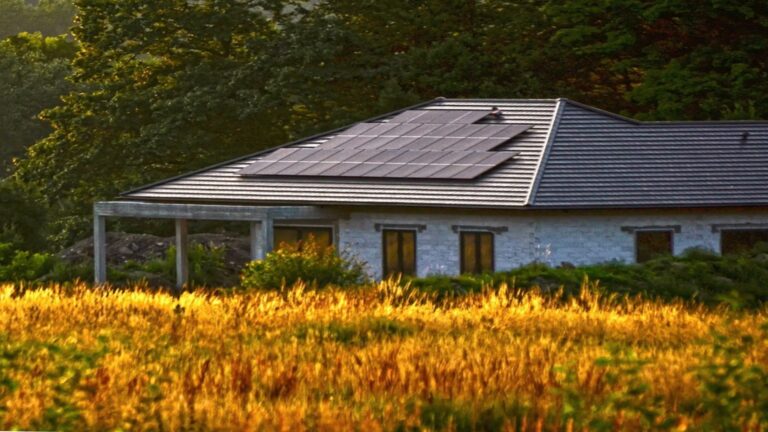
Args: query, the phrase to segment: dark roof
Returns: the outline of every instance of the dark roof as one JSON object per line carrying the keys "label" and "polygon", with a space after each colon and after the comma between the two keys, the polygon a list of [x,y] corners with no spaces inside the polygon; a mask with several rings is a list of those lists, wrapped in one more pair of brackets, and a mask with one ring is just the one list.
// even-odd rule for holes
{"label": "dark roof", "polygon": [[[469,123],[481,118],[495,105],[503,112],[503,119],[481,121],[531,127],[493,150],[518,154],[487,173],[477,168],[478,176],[473,179],[436,179],[268,176],[241,176],[241,170],[281,154],[272,149],[125,193],[124,199],[178,202],[217,202],[263,204],[371,205],[448,207],[521,208],[594,208],[748,206],[768,206],[768,122],[640,122],[565,99],[551,100],[437,100],[365,121],[369,123],[408,122],[418,123],[418,116],[408,110],[432,111],[429,118],[439,118],[448,110],[456,115],[441,118],[464,118]],[[342,136],[357,125],[351,126],[281,146],[282,153],[293,153],[303,149],[323,149],[323,143],[345,142]]]}
{"label": "dark roof", "polygon": [[547,150],[531,205],[535,207],[581,207],[586,208],[609,207],[678,207],[763,205],[768,204],[768,122],[637,122],[615,117],[582,105],[569,102],[564,107],[558,121],[551,146]]}

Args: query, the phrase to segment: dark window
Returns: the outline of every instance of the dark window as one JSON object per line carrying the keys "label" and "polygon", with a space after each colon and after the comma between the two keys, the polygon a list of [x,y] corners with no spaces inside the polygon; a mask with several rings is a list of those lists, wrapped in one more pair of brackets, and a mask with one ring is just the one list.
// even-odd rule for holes
{"label": "dark window", "polygon": [[485,273],[494,271],[494,237],[492,233],[486,232],[461,232],[460,236],[460,240],[461,260],[460,258],[461,273]]}
{"label": "dark window", "polygon": [[735,229],[721,230],[721,254],[738,254],[750,252],[757,244],[763,242],[768,243],[768,230],[756,229],[749,230],[745,229],[739,230]]}
{"label": "dark window", "polygon": [[416,232],[408,230],[383,230],[383,268],[385,276],[396,275],[400,274],[405,275],[416,275]]}
{"label": "dark window", "polygon": [[309,241],[313,242],[317,245],[324,248],[333,245],[333,232],[331,228],[321,227],[282,226],[284,227],[274,227],[274,243],[277,249],[286,246],[294,246],[301,249],[302,245]]}
{"label": "dark window", "polygon": [[665,255],[671,255],[673,252],[673,231],[636,231],[636,262],[642,263],[657,257]]}

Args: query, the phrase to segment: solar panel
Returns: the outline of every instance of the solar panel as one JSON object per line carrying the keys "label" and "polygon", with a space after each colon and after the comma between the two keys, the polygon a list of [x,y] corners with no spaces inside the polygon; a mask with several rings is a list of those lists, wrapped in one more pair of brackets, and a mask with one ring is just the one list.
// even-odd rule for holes
{"label": "solar panel", "polygon": [[419,138],[414,136],[408,136],[406,137],[397,137],[386,143],[386,148],[395,149],[401,149],[406,148]]}
{"label": "solar panel", "polygon": [[410,110],[402,113],[391,119],[389,123],[425,123],[446,124],[461,123],[466,124],[473,123],[487,116],[491,110],[474,110],[470,111],[466,110]]}
{"label": "solar panel", "polygon": [[451,178],[471,167],[485,167],[482,171],[489,169],[513,157],[517,153],[505,152],[453,152],[398,150],[353,150],[354,154],[348,154],[346,160],[339,162],[334,159],[341,153],[335,150],[311,149],[303,149],[302,151],[289,154],[285,159],[277,161],[264,160],[255,162],[242,172],[243,175],[322,176],[363,177]]}
{"label": "solar panel", "polygon": [[359,123],[318,144],[316,148],[282,148],[269,153],[240,171],[243,176],[345,177],[428,179],[473,179],[513,157],[517,153],[491,151],[532,127],[527,125],[493,124],[476,124],[490,112],[479,110],[461,110],[437,109],[433,110],[411,110],[400,113],[388,122]]}

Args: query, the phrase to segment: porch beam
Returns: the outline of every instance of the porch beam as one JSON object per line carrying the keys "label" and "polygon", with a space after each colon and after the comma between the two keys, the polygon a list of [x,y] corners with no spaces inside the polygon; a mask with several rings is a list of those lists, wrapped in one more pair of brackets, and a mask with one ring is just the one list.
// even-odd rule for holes
{"label": "porch beam", "polygon": [[338,217],[340,213],[334,209],[309,206],[235,206],[231,205],[177,204],[146,202],[120,201],[107,201],[94,204],[94,214],[101,216],[170,219],[241,221],[258,221],[270,217],[276,219],[302,219],[333,218]]}

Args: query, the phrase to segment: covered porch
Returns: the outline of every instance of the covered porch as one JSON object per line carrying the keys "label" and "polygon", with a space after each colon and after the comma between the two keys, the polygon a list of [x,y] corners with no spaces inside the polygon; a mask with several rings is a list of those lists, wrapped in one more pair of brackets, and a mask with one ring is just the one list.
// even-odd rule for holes
{"label": "covered porch", "polygon": [[334,225],[334,232],[338,233],[337,222],[342,213],[336,209],[308,206],[260,206],[168,203],[129,201],[107,201],[94,203],[94,281],[98,286],[107,283],[107,257],[106,222],[108,217],[118,217],[156,219],[170,219],[175,221],[175,238],[176,288],[181,289],[189,284],[188,246],[188,221],[193,220],[245,222],[250,223],[250,249],[252,259],[262,259],[274,248],[274,223],[329,223]]}

